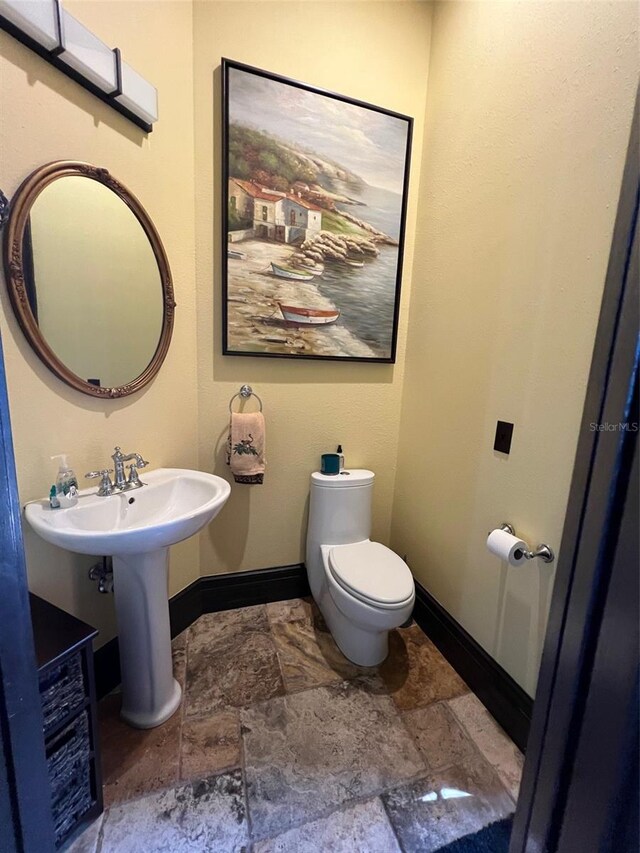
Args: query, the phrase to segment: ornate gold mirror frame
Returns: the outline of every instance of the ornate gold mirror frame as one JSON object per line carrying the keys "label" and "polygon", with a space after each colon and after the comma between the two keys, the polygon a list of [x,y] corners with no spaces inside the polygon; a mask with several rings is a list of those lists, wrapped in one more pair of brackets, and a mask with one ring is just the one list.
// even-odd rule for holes
{"label": "ornate gold mirror frame", "polygon": [[[4,229],[4,265],[11,303],[20,326],[31,346],[45,365],[68,385],[83,393],[100,398],[118,398],[138,392],[157,374],[167,354],[173,330],[175,305],[173,287],[169,265],[160,237],[146,211],[134,195],[105,169],[81,162],[69,161],[56,161],[43,166],[33,172],[22,184],[11,201],[8,221]],[[97,386],[86,381],[70,370],[56,355],[43,337],[29,304],[25,282],[23,250],[24,234],[32,205],[41,191],[52,182],[66,176],[82,176],[99,182],[112,191],[130,208],[142,227],[150,243],[158,266],[162,288],[163,304],[163,321],[158,344],[154,354],[145,370],[129,383],[115,387]]]}

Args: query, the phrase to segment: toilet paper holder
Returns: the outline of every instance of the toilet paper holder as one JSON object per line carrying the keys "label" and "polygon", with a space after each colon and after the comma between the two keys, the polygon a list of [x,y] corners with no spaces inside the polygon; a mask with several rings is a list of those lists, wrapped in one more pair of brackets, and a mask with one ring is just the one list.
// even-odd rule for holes
{"label": "toilet paper holder", "polygon": [[[540,544],[534,551],[525,549],[523,553],[526,559],[533,559],[539,557],[543,562],[550,563],[554,561],[555,555],[551,547],[545,544]],[[499,529],[503,530],[511,535],[516,536],[515,529],[509,522],[504,522],[500,525]]]}

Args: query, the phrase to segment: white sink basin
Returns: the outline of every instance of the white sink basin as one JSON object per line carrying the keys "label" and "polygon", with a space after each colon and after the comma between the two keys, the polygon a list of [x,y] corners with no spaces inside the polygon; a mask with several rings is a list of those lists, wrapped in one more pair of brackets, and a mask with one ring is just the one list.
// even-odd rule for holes
{"label": "white sink basin", "polygon": [[182,469],[157,469],[142,476],[145,486],[104,497],[96,495],[96,488],[80,491],[77,504],[67,508],[51,509],[48,500],[32,502],[25,507],[26,518],[35,531],[48,542],[74,552],[113,557],[114,595],[119,634],[120,665],[122,680],[122,718],[136,728],[150,728],[164,723],[180,706],[181,688],[173,677],[169,612],[167,592],[168,570],[168,547],[195,534],[213,519],[229,497],[230,485],[225,479],[207,473]]}
{"label": "white sink basin", "polygon": [[26,505],[25,514],[28,522],[43,539],[62,548],[76,552],[97,555],[118,555],[142,553],[172,545],[192,536],[214,518],[230,494],[230,485],[226,480],[208,473],[184,469],[156,469],[141,477],[146,485],[139,489],[121,492],[107,497],[98,497],[95,488],[80,491],[77,505],[62,509],[51,509],[48,500],[37,501]]}

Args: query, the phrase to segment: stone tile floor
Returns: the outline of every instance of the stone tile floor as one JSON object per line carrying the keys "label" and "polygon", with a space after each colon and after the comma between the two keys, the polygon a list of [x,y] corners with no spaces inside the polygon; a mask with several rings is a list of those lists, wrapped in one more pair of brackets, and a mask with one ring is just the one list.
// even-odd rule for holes
{"label": "stone tile floor", "polygon": [[391,632],[389,658],[378,668],[361,668],[347,661],[336,647],[317,608],[310,600],[299,599],[205,615],[174,641],[174,671],[184,693],[181,709],[165,725],[149,731],[133,730],[119,720],[119,694],[112,694],[99,703],[106,813],[67,849],[73,853],[351,853],[427,853],[514,811],[523,757],[417,625]]}

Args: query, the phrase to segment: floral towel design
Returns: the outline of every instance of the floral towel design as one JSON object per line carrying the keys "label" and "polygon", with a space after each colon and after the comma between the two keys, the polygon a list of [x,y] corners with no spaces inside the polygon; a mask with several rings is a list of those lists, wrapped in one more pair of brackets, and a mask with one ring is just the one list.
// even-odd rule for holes
{"label": "floral towel design", "polygon": [[254,446],[254,441],[253,437],[250,432],[248,435],[248,439],[243,439],[233,446],[233,454],[242,455],[248,454],[257,456],[258,452]]}
{"label": "floral towel design", "polygon": [[232,413],[227,448],[227,463],[231,469],[236,483],[249,484],[262,484],[264,479],[265,463],[265,425],[262,413]]}

